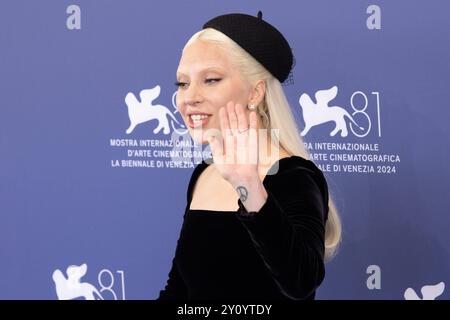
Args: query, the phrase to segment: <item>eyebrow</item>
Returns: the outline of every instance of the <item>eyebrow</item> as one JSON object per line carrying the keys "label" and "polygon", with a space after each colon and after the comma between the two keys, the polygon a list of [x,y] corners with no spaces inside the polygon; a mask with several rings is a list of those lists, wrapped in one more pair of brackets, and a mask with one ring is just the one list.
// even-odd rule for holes
{"label": "eyebrow", "polygon": [[[211,66],[212,67],[207,67],[200,70],[199,73],[204,73],[210,71],[222,73],[223,71],[222,69],[217,67]],[[177,76],[182,75],[186,75],[185,73],[178,71],[176,72]]]}

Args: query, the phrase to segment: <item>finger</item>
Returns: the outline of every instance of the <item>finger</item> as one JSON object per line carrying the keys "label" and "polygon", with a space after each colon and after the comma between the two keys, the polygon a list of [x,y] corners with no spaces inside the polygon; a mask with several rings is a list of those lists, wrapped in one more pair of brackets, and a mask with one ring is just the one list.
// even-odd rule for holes
{"label": "finger", "polygon": [[248,133],[246,130],[246,132],[238,134],[235,141],[236,143],[236,159],[238,164],[247,164],[248,162],[248,151],[249,153],[248,146]]}
{"label": "finger", "polygon": [[236,149],[235,151],[236,145],[236,136],[232,134],[230,130],[228,130],[228,134],[224,137],[224,163],[227,164],[235,164],[235,159]]}
{"label": "finger", "polygon": [[235,109],[237,116],[238,121],[238,125],[237,126],[240,131],[241,132],[242,132],[248,129],[248,122],[246,113],[243,106],[240,104],[236,104]]}
{"label": "finger", "polygon": [[251,111],[249,117],[250,126],[249,133],[248,141],[249,163],[257,165],[258,163],[259,149],[258,144],[258,140],[257,115],[255,111]]}
{"label": "finger", "polygon": [[231,134],[229,122],[227,109],[225,107],[221,107],[219,110],[220,125],[222,133],[222,137],[225,139],[226,136]]}
{"label": "finger", "polygon": [[228,116],[230,125],[230,128],[233,135],[235,136],[237,135],[238,125],[237,115],[236,114],[234,104],[233,102],[229,102],[227,105]]}
{"label": "finger", "polygon": [[249,150],[248,149],[248,123],[247,116],[244,109],[242,105],[236,103],[235,108],[235,112],[237,116],[238,124],[238,130],[239,130],[236,141],[237,144],[236,149],[236,154],[237,160],[239,164],[248,164],[248,154]]}
{"label": "finger", "polygon": [[222,164],[223,162],[223,147],[221,139],[219,139],[215,136],[211,136],[206,139],[209,143],[213,157],[214,161],[214,163],[218,164]]}
{"label": "finger", "polygon": [[251,111],[249,117],[249,127],[256,130],[258,126],[257,117],[256,111]]}

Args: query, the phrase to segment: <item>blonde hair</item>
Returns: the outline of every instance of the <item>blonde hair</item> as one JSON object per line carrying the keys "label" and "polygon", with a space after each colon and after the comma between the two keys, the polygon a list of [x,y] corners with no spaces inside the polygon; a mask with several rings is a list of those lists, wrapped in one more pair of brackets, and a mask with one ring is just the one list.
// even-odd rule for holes
{"label": "blonde hair", "polygon": [[[231,59],[241,71],[245,79],[253,83],[259,80],[264,80],[266,88],[264,99],[257,109],[262,119],[263,126],[267,129],[274,128],[278,129],[279,135],[271,138],[277,139],[273,142],[278,144],[282,147],[290,154],[300,156],[307,160],[311,158],[305,147],[290,107],[280,82],[255,59],[225,34],[210,28],[208,28],[198,32],[191,37],[184,47],[186,47],[197,40],[212,42],[227,49]],[[325,227],[325,257],[327,260],[334,256],[340,243],[342,230],[339,215],[330,194],[328,206],[329,207],[328,218]]]}

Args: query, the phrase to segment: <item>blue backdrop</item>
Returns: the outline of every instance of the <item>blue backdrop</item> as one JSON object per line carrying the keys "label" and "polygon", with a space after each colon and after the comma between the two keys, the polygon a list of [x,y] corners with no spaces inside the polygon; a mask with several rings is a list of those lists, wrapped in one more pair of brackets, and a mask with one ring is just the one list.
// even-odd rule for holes
{"label": "blue backdrop", "polygon": [[[186,187],[195,163],[188,161],[199,148],[190,144],[173,102],[175,73],[183,44],[209,19],[220,14],[235,12],[254,14],[261,10],[265,19],[279,28],[290,42],[296,58],[293,80],[284,88],[301,128],[312,127],[303,137],[314,160],[324,171],[343,221],[343,241],[337,257],[327,264],[327,275],[317,294],[318,299],[448,299],[450,279],[449,144],[450,18],[450,2],[446,1],[261,1],[155,1],[133,0],[33,1],[5,0],[0,3],[0,292],[1,299],[69,299],[92,298],[98,293],[105,299],[154,299],[165,284],[181,226],[186,200]],[[316,124],[304,116],[314,110],[309,107],[329,107]],[[170,150],[182,152],[185,162],[171,158]]]}

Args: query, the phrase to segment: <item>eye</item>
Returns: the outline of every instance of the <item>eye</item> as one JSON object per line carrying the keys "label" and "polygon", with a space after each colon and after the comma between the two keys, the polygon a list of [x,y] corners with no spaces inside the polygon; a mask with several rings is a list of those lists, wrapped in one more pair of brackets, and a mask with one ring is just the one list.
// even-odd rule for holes
{"label": "eye", "polygon": [[205,80],[206,83],[211,84],[218,82],[222,79],[220,78],[209,78]]}
{"label": "eye", "polygon": [[175,86],[176,86],[181,89],[186,87],[187,85],[187,83],[178,81],[175,82]]}

